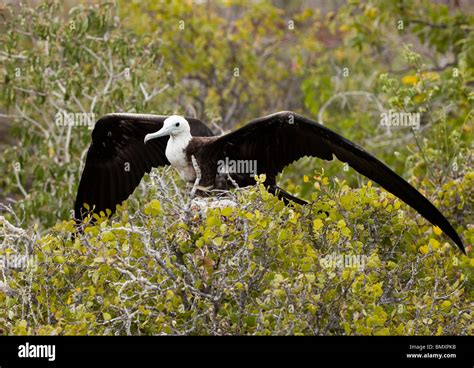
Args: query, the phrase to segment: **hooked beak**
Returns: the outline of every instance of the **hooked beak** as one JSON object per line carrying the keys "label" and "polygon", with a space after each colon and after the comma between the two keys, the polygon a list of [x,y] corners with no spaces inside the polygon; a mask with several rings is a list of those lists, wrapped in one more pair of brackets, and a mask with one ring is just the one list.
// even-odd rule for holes
{"label": "hooked beak", "polygon": [[144,139],[144,140],[145,145],[147,141],[157,138],[170,135],[173,129],[172,127],[164,127],[158,131],[154,133],[147,134]]}

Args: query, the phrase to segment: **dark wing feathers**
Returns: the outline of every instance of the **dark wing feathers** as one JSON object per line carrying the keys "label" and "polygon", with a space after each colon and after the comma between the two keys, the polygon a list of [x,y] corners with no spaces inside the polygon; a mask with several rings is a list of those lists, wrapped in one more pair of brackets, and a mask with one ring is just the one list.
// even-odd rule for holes
{"label": "dark wing feathers", "polygon": [[285,113],[277,113],[253,121],[243,127],[216,140],[211,149],[217,150],[219,155],[223,158],[247,160],[257,160],[257,171],[271,176],[276,175],[286,166],[304,156],[312,156],[331,160],[333,153],[327,145],[316,144],[315,138],[320,139],[320,135],[314,134],[314,127],[310,124],[305,123],[299,118],[295,119],[297,115],[292,112],[292,119]]}
{"label": "dark wing feathers", "polygon": [[[162,126],[167,116],[130,114],[111,114],[103,117],[96,123],[92,135],[92,141],[87,154],[85,165],[79,185],[74,207],[76,219],[81,219],[86,211],[82,204],[87,203],[95,213],[109,209],[114,212],[117,205],[129,197],[140,182],[144,174],[149,172],[154,167],[169,165],[165,152],[168,136],[151,140],[145,145],[143,141],[146,134],[158,131]],[[188,118],[192,136],[213,136],[212,131],[200,121],[196,119]]]}
{"label": "dark wing feathers", "polygon": [[257,160],[257,172],[267,174],[271,180],[288,165],[294,161],[305,156],[313,156],[332,161],[334,155],[340,160],[347,163],[357,171],[377,183],[416,210],[429,221],[443,230],[459,247],[464,252],[464,247],[460,238],[455,230],[449,222],[434,205],[412,186],[383,163],[359,146],[318,123],[292,112],[281,112],[257,119],[237,130],[221,137],[212,143],[208,149],[219,159],[248,160]]}

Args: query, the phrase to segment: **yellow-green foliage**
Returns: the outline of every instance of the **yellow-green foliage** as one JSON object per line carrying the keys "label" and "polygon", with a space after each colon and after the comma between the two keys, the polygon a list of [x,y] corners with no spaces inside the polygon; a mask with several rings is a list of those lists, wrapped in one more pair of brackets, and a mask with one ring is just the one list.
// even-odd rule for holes
{"label": "yellow-green foliage", "polygon": [[[367,335],[444,334],[472,334],[472,274],[474,259],[464,256],[435,228],[390,194],[370,184],[354,189],[319,174],[307,179],[320,189],[314,191],[314,202],[307,206],[286,207],[264,189],[263,184],[235,193],[236,207],[210,208],[204,213],[189,205],[190,199],[173,192],[174,200],[163,199],[171,194],[153,186],[149,192],[163,200],[151,199],[141,212],[122,208],[114,221],[101,218],[73,240],[74,221],[63,221],[38,240],[32,231],[23,234],[5,252],[22,253],[31,246],[30,254],[36,258],[36,268],[8,272],[7,284],[0,294],[0,328],[7,334],[359,334]],[[436,202],[454,223],[465,223],[464,214],[473,212],[474,171],[459,180],[447,183]],[[332,262],[339,255],[346,256],[361,255],[364,261],[346,266]],[[474,240],[474,230],[459,225],[458,230],[468,244]],[[3,231],[11,239],[14,234]]]}

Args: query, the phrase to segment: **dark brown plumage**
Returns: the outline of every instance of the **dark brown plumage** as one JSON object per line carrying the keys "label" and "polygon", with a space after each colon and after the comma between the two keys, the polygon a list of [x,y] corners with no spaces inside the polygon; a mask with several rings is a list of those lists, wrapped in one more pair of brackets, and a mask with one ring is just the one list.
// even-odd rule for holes
{"label": "dark brown plumage", "polygon": [[[433,224],[439,227],[465,252],[462,242],[456,231],[449,222],[434,205],[412,186],[380,161],[359,146],[322,125],[295,113],[286,111],[281,112],[257,119],[237,130],[221,137],[203,148],[196,154],[197,161],[202,165],[201,170],[209,175],[203,179],[203,185],[207,185],[212,179],[212,169],[217,161],[227,157],[233,160],[257,160],[257,172],[266,174],[268,185],[276,187],[276,176],[282,171],[284,167],[305,156],[318,157],[325,160],[332,160],[334,154],[340,161],[345,162],[357,171],[372,180],[416,210]],[[241,182],[246,185],[250,184],[250,179]],[[237,183],[239,178],[235,176]]]}
{"label": "dark brown plumage", "polygon": [[[114,211],[115,205],[127,198],[138,184],[145,172],[149,172],[151,167],[165,165],[169,163],[164,154],[168,136],[162,138],[161,134],[172,134],[176,137],[182,137],[181,142],[187,142],[182,155],[180,150],[173,152],[173,160],[188,169],[191,164],[191,156],[194,155],[201,171],[200,186],[221,189],[229,189],[236,183],[241,187],[255,184],[254,175],[247,173],[235,173],[223,174],[217,171],[218,162],[222,160],[245,161],[257,161],[257,174],[266,174],[266,184],[271,192],[288,202],[306,203],[277,187],[276,177],[284,167],[305,156],[317,157],[326,160],[332,160],[335,155],[340,161],[348,163],[355,170],[377,183],[416,210],[433,224],[439,227],[465,252],[462,242],[454,228],[435,206],[412,186],[380,161],[356,144],[320,124],[293,112],[284,111],[254,120],[236,131],[219,137],[202,138],[198,136],[211,136],[210,131],[198,120],[188,119],[192,137],[180,131],[179,119],[162,128],[163,120],[153,122],[147,121],[131,121],[113,118],[105,118],[98,122],[93,134],[93,144],[90,149],[75,205],[76,215],[80,213],[79,209],[84,202],[95,205],[98,210],[109,208]],[[121,165],[127,160],[131,161],[133,168],[126,178],[120,177]],[[149,143],[143,146],[143,137],[148,134]],[[176,121],[176,133],[172,130]],[[179,158],[180,154],[184,157],[183,162]],[[98,190],[90,194],[92,188]],[[107,135],[110,130],[113,136]]]}
{"label": "dark brown plumage", "polygon": [[[98,120],[92,134],[92,142],[88,151],[74,206],[75,218],[82,219],[86,211],[82,204],[87,203],[95,214],[109,209],[114,213],[117,205],[121,203],[131,195],[142,179],[145,173],[149,173],[153,167],[169,165],[165,152],[166,147],[169,137],[163,137],[144,144],[145,135],[160,130],[167,116],[134,114],[109,114]],[[189,118],[191,133],[196,136],[209,136],[213,135],[212,131],[199,120]]]}

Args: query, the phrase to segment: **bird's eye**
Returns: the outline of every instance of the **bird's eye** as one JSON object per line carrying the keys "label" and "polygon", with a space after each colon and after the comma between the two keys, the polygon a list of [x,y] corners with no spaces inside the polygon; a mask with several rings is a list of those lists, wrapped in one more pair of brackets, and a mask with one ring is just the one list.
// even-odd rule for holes
{"label": "bird's eye", "polygon": [[181,124],[179,122],[174,125],[177,127]]}

